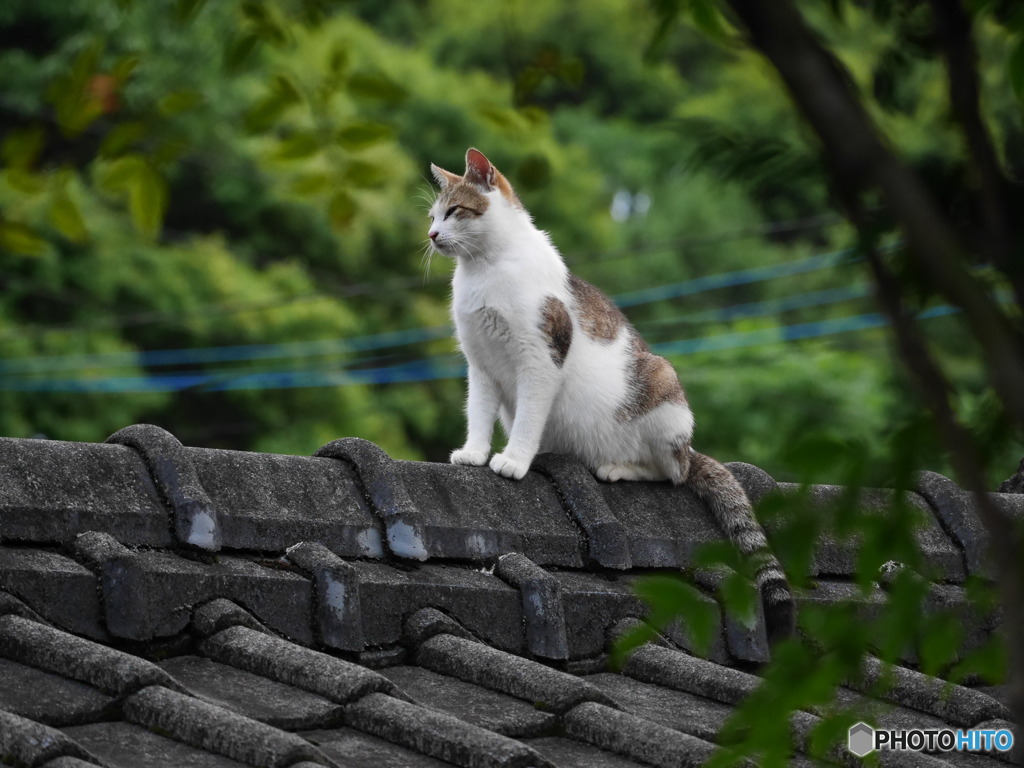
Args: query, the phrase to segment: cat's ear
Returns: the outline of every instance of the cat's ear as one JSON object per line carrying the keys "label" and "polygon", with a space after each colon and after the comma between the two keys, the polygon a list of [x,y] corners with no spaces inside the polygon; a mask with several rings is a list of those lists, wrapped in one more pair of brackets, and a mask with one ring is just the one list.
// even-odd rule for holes
{"label": "cat's ear", "polygon": [[466,155],[466,169],[465,176],[466,180],[483,187],[488,191],[494,188],[497,170],[483,154],[474,148],[469,148]]}
{"label": "cat's ear", "polygon": [[431,163],[431,172],[441,189],[444,189],[450,185],[456,183],[462,178],[455,174],[441,168]]}

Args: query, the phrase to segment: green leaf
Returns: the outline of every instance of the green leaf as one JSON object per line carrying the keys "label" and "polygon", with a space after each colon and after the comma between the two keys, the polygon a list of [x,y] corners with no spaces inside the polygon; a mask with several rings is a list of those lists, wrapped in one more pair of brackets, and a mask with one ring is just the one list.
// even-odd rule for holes
{"label": "green leaf", "polygon": [[140,140],[146,135],[147,127],[144,123],[137,121],[116,124],[107,134],[102,141],[99,152],[101,156],[108,157],[119,155],[126,149]]}
{"label": "green leaf", "polygon": [[135,70],[139,62],[139,57],[133,54],[129,54],[118,59],[111,69],[110,73],[113,78],[121,83],[127,80]]}
{"label": "green leaf", "polygon": [[342,190],[335,193],[330,200],[328,207],[328,212],[331,223],[334,228],[338,230],[346,230],[353,220],[357,211],[357,205],[354,199],[346,192]]}
{"label": "green leaf", "polygon": [[6,179],[8,184],[15,189],[29,195],[34,195],[40,193],[45,189],[46,185],[41,175],[36,173],[18,168],[9,168],[6,173]]}
{"label": "green leaf", "polygon": [[283,73],[279,73],[273,77],[273,87],[275,92],[288,103],[297,103],[302,101],[303,99],[300,89],[291,77]]}
{"label": "green leaf", "polygon": [[29,128],[14,130],[6,135],[0,148],[0,156],[3,160],[4,164],[11,168],[26,169],[34,165],[44,145],[44,130],[39,126]]}
{"label": "green leaf", "polygon": [[146,237],[155,237],[159,234],[167,204],[168,193],[166,181],[154,167],[142,156],[135,154],[130,154],[103,165],[97,170],[97,184],[102,191],[120,197],[127,196],[129,211],[137,230]]}
{"label": "green leaf", "polygon": [[535,154],[526,157],[520,163],[517,175],[520,186],[527,190],[534,190],[546,186],[550,180],[550,164],[544,156]]}
{"label": "green leaf", "polygon": [[54,195],[49,212],[51,222],[60,234],[73,242],[79,243],[85,241],[88,237],[88,232],[83,218],[74,202],[66,193],[61,192]]}
{"label": "green leaf", "polygon": [[175,19],[179,24],[183,24],[193,19],[198,13],[204,4],[206,0],[177,0],[174,11],[174,15]]}
{"label": "green leaf", "polygon": [[238,72],[249,60],[259,43],[259,37],[251,32],[247,32],[238,36],[226,47],[224,55],[224,67],[230,73]]}
{"label": "green leaf", "polygon": [[729,29],[714,0],[689,0],[691,17],[695,26],[708,37],[719,43],[728,42],[731,36]]}
{"label": "green leaf", "polygon": [[293,135],[279,143],[275,155],[278,159],[291,160],[302,159],[310,157],[321,149],[321,143],[318,135],[312,132],[301,132]]}
{"label": "green leaf", "polygon": [[351,161],[346,169],[345,174],[346,182],[358,188],[373,188],[378,187],[387,180],[387,173],[382,165],[362,161]]}
{"label": "green leaf", "polygon": [[139,232],[148,237],[156,237],[161,229],[168,198],[167,184],[161,175],[148,163],[142,163],[137,166],[129,191],[129,209],[134,223]]}
{"label": "green leaf", "polygon": [[309,173],[300,176],[292,182],[291,189],[294,193],[303,196],[311,196],[319,193],[326,189],[330,182],[331,178],[329,175],[322,173]]}
{"label": "green leaf", "polygon": [[189,89],[180,91],[173,92],[165,96],[158,101],[158,109],[166,116],[172,116],[181,112],[193,109],[204,101],[204,95],[194,90]]}
{"label": "green leaf", "polygon": [[32,229],[22,223],[0,219],[0,250],[27,256],[37,256],[42,254],[45,248],[45,241],[34,233]]}
{"label": "green leaf", "polygon": [[337,132],[337,142],[344,148],[351,151],[359,150],[391,137],[393,133],[391,127],[385,124],[370,122],[356,122],[342,128]]}
{"label": "green leaf", "polygon": [[347,49],[340,44],[335,44],[331,49],[328,62],[329,69],[333,75],[341,75],[347,70],[349,62],[349,54]]}
{"label": "green leaf", "polygon": [[1008,64],[1008,74],[1011,85],[1017,98],[1020,102],[1024,103],[1024,34],[1018,38],[1009,57]]}
{"label": "green leaf", "polygon": [[407,98],[407,91],[401,86],[382,73],[376,72],[355,73],[349,77],[347,84],[349,92],[354,96],[369,99],[377,100],[387,103],[399,103]]}

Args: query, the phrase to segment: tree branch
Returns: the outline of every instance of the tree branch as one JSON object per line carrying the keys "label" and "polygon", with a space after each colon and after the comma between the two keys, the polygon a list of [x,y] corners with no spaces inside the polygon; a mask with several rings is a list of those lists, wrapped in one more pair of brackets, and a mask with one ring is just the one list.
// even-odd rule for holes
{"label": "tree branch", "polygon": [[930,0],[936,35],[946,61],[950,106],[963,134],[980,189],[979,206],[985,227],[985,244],[993,262],[1012,281],[1018,304],[1024,307],[1024,270],[1012,261],[1014,237],[1006,191],[1009,183],[1002,170],[988,130],[981,116],[977,65],[978,59],[972,33],[972,20],[958,0]]}
{"label": "tree branch", "polygon": [[900,225],[917,270],[950,303],[960,308],[983,354],[989,379],[1017,426],[1024,429],[1024,339],[962,262],[956,234],[939,212],[927,190],[883,142],[858,97],[847,71],[821,44],[790,0],[727,0],[752,40],[778,71],[797,105],[819,136],[836,183],[858,198],[868,191],[876,188]]}

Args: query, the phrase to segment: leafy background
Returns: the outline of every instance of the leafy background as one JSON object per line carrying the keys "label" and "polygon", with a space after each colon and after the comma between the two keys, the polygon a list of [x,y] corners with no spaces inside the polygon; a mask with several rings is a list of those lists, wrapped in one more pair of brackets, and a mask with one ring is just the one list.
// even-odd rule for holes
{"label": "leafy background", "polygon": [[[757,55],[683,26],[659,36],[659,8],[618,0],[578,3],[368,2],[72,2],[13,0],[0,9],[0,113],[3,288],[0,314],[0,434],[97,441],[126,423],[148,421],[168,427],[187,444],[307,454],[332,437],[355,434],[377,442],[396,457],[441,460],[462,439],[461,380],[370,382],[338,373],[448,359],[455,346],[446,336],[366,352],[346,341],[371,335],[446,325],[448,263],[422,261],[429,161],[459,171],[466,146],[479,146],[511,178],[540,227],[549,230],[576,272],[616,296],[732,271],[776,265],[850,247],[854,234],[830,209],[830,194],[808,134]],[[875,310],[859,267],[841,262],[824,269],[641,303],[626,310],[652,343],[738,337],[742,346],[670,355],[697,410],[699,447],[725,460],[749,460],[783,480],[802,476],[806,441],[857,445],[884,483],[886,440],[920,417],[879,327],[781,343],[779,328],[864,315]],[[959,156],[959,142],[944,113],[939,61],[901,49],[895,23],[851,5],[841,22],[820,8],[813,14],[852,71],[879,121],[914,162],[947,166]],[[1008,146],[1021,144],[1020,108],[1005,80],[1010,34],[1002,25],[982,25],[986,110]],[[939,317],[926,326],[955,375],[977,428],[986,429],[986,390],[975,352],[952,318]],[[322,341],[324,352],[270,349],[263,358],[155,362],[140,351]],[[1021,451],[1019,441],[993,444],[992,482],[1008,475]],[[289,372],[333,373],[319,387],[280,386]],[[948,470],[937,450],[920,465]]]}
{"label": "leafy background", "polygon": [[[615,297],[645,336],[678,369],[697,416],[696,446],[719,459],[751,461],[780,480],[907,488],[918,468],[954,474],[933,422],[893,350],[857,248],[862,238],[843,218],[816,136],[796,114],[776,75],[711,0],[552,0],[546,3],[427,0],[236,0],[147,3],[124,0],[6,0],[0,17],[0,435],[98,441],[130,422],[162,424],[188,445],[306,454],[338,436],[370,438],[395,457],[441,461],[463,440],[463,379],[447,325],[449,261],[424,258],[430,161],[459,172],[466,147],[478,146],[507,174],[540,227],[550,232],[574,271]],[[864,712],[836,705],[835,687],[856,677],[866,650],[888,661],[911,657],[921,670],[959,681],[1005,680],[1008,652],[1000,641],[962,655],[963,625],[955,615],[928,614],[928,571],[913,543],[914,510],[898,502],[888,517],[865,515],[851,492],[828,517],[802,499],[765,499],[758,513],[777,522],[772,542],[799,589],[821,532],[858,539],[858,581],[866,596],[892,561],[904,565],[884,581],[888,602],[870,621],[849,604],[805,610],[801,638],[777,647],[761,692],[745,701],[723,738],[722,761],[753,754],[762,766],[784,762],[794,738],[788,712],[799,707],[830,716],[804,738],[822,756]],[[894,150],[928,184],[961,234],[974,232],[973,167],[948,105],[945,68],[931,36],[927,4],[904,0],[807,2],[797,6],[849,72],[856,93]],[[1014,470],[1024,446],[988,385],[978,346],[958,317],[906,270],[899,277],[920,310],[928,345],[953,384],[955,409],[977,443],[991,489]],[[1008,177],[1019,178],[1024,160],[1024,12],[1016,2],[970,2],[984,118]],[[707,634],[691,586],[663,575],[642,586],[656,626],[686,615],[697,641]],[[753,598],[745,580],[725,579],[719,596],[739,617],[749,617]],[[1009,294],[1002,278],[980,257],[971,266],[997,297]],[[721,548],[704,553],[700,566],[750,569]],[[967,586],[981,613],[993,609],[992,585]],[[901,235],[890,225],[880,239],[898,253]]]}

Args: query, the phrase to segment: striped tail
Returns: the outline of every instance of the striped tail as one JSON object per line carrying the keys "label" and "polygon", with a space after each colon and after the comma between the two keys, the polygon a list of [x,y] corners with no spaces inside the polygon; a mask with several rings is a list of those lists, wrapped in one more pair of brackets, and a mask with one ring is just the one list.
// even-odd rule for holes
{"label": "striped tail", "polygon": [[689,464],[684,481],[712,511],[720,527],[743,555],[750,558],[757,564],[756,581],[762,600],[769,641],[773,642],[792,636],[795,630],[795,606],[788,582],[778,560],[771,551],[763,529],[754,516],[752,506],[743,488],[729,471],[720,462],[691,449],[688,456]]}

